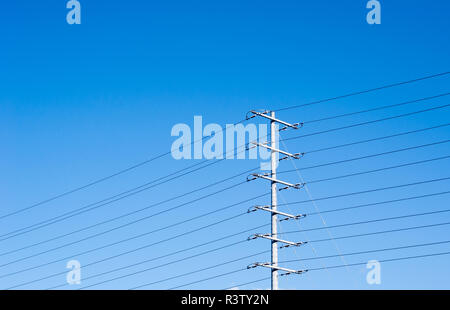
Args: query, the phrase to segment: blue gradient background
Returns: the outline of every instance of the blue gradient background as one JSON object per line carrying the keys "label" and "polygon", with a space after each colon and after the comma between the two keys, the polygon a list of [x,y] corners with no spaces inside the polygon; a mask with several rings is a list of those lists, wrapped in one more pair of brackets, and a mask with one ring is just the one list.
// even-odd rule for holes
{"label": "blue gradient background", "polygon": [[[194,115],[202,115],[205,123],[229,124],[241,120],[250,108],[275,109],[445,71],[450,68],[449,1],[382,1],[382,25],[366,24],[366,1],[234,1],[82,1],[82,25],[66,24],[66,1],[3,1],[0,13],[0,210],[5,214],[99,178],[169,150],[174,139],[169,133],[177,122],[192,124]],[[269,188],[264,181],[254,181],[241,187],[106,235],[1,268],[0,275],[64,257],[78,259],[82,265],[211,223],[247,210],[253,203],[247,203],[178,227],[85,255],[75,256],[80,252],[176,222],[265,192]],[[382,285],[367,285],[365,266],[335,269],[280,278],[280,288],[288,289],[449,289],[448,256],[382,264]],[[247,160],[229,160],[145,192],[26,235],[0,242],[1,253],[126,213],[254,167],[258,162]],[[193,164],[195,161],[177,161],[168,156],[117,178],[18,215],[0,220],[1,234],[53,217]],[[378,92],[280,113],[278,117],[291,122],[304,121],[448,92],[450,80],[448,76]],[[291,152],[308,150],[442,124],[450,120],[448,108],[404,118],[292,141],[287,145]],[[430,163],[311,185],[309,189],[314,198],[448,176],[449,160]],[[82,268],[82,278],[197,244],[268,222],[269,215],[255,213],[210,229],[90,267]],[[129,288],[268,249],[270,244],[262,239],[95,287],[107,289]],[[445,128],[306,156],[296,164],[301,167],[448,139],[450,128]],[[450,147],[443,145],[301,172],[306,181],[447,155]],[[323,215],[328,225],[448,208],[448,195]],[[336,241],[341,253],[411,244],[447,240],[450,230],[448,226],[436,228]],[[323,210],[448,190],[449,181],[318,202],[319,209]],[[240,181],[239,177],[223,185],[72,236],[0,258],[0,265],[61,245],[156,212]],[[420,103],[304,126],[302,134],[449,103],[447,97]],[[329,230],[332,236],[338,236],[449,221],[450,215],[443,214]],[[252,262],[269,260],[269,254],[146,287],[150,289],[165,289],[243,267]],[[270,275],[267,269],[252,270],[185,287],[221,289]],[[67,270],[64,261],[13,276],[0,278],[0,289]],[[346,257],[347,263],[448,251],[447,245]],[[245,234],[215,244],[85,282],[81,287],[246,238]],[[315,256],[310,246],[280,251],[280,260]],[[342,260],[336,258],[288,264],[290,268],[309,268],[342,264]],[[42,289],[65,283],[65,275],[35,283],[21,288]],[[331,242],[313,244],[318,256],[337,254],[336,246]],[[326,230],[288,236],[297,240],[328,238]],[[299,222],[304,229],[323,226],[319,217],[312,216]],[[281,193],[287,201],[308,199],[303,191]],[[294,213],[314,211],[312,204],[290,206]],[[243,287],[265,289],[271,285],[266,281]],[[283,231],[299,229],[295,223],[282,222]],[[292,169],[290,162],[282,162],[280,170]],[[297,174],[284,175],[288,181],[297,181]],[[255,203],[266,204],[269,199],[258,199]],[[284,132],[284,138],[299,132]]]}

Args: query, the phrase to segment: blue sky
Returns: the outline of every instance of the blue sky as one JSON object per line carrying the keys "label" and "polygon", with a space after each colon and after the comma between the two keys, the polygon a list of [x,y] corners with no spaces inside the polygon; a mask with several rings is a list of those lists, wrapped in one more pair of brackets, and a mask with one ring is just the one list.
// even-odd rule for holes
{"label": "blue sky", "polygon": [[[366,1],[137,1],[82,1],[82,25],[67,25],[65,1],[4,2],[0,15],[0,138],[2,142],[0,190],[1,214],[6,214],[92,181],[169,150],[174,139],[169,133],[176,123],[192,124],[194,115],[202,115],[205,123],[229,124],[241,120],[249,109],[276,109],[446,71],[450,68],[448,31],[450,26],[448,1],[382,1],[382,25],[367,25]],[[67,260],[8,277],[2,275],[66,257],[79,260],[82,266],[243,212],[256,203],[268,203],[268,196],[174,228],[78,257],[81,252],[195,216],[269,191],[268,184],[258,180],[114,232],[0,268],[0,289],[64,271]],[[0,242],[2,253],[100,222],[186,192],[254,167],[258,161],[228,160],[153,189],[36,231]],[[382,264],[382,285],[367,285],[365,266],[334,269],[281,278],[280,287],[290,289],[333,289],[449,288],[448,256]],[[191,160],[177,161],[169,156],[85,190],[0,221],[1,235],[103,199],[195,163]],[[308,107],[278,113],[278,117],[290,122],[305,121],[387,105],[448,92],[449,76],[438,78]],[[448,123],[449,111],[444,108],[412,116],[286,142],[290,152],[299,152]],[[280,251],[280,260],[320,256],[447,240],[449,226],[314,244]],[[438,178],[448,177],[449,160],[438,161],[310,185],[308,189],[314,198]],[[267,214],[254,213],[206,230],[89,267],[81,268],[83,278],[267,223]],[[269,243],[264,240],[255,240],[177,264],[103,284],[93,288],[130,288],[269,249]],[[419,133],[305,156],[296,163],[299,168],[449,139],[449,127]],[[339,165],[300,171],[305,181],[314,180],[449,155],[446,143]],[[324,220],[330,225],[444,209],[449,205],[447,195],[348,211],[324,214]],[[138,214],[52,242],[0,257],[0,265],[86,237],[234,184],[243,177]],[[285,235],[297,240],[316,239],[445,222],[450,219],[448,213],[298,234]],[[448,190],[448,180],[411,187],[317,202],[320,211]],[[300,132],[309,133],[447,104],[448,96],[438,99],[307,125]],[[266,254],[257,257],[146,287],[156,289],[166,289],[243,267],[254,261],[267,261],[270,257]],[[193,285],[188,288],[225,288],[270,275],[266,269],[253,269]],[[249,233],[181,254],[83,282],[85,286],[247,238]],[[450,244],[405,250],[345,257],[347,263],[449,251]],[[310,268],[343,264],[341,258],[287,264],[291,268]],[[43,289],[65,283],[65,274],[22,287]],[[283,191],[280,198],[290,202],[308,199],[307,192],[301,191]],[[324,226],[319,216],[312,216],[297,222],[304,229]],[[289,206],[294,213],[316,211],[312,203]],[[267,288],[271,285],[265,280],[242,288]],[[299,229],[296,223],[282,222],[283,231]],[[289,181],[298,181],[298,174],[288,172],[284,177]],[[280,170],[292,169],[291,162],[282,162]],[[283,138],[299,135],[299,131],[282,133]]]}

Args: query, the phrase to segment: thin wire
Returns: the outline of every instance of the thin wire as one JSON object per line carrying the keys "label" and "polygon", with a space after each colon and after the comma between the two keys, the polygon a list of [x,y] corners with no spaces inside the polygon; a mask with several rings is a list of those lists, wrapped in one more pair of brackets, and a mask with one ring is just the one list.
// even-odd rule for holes
{"label": "thin wire", "polygon": [[[379,231],[367,233],[353,234],[355,235],[340,236],[334,238],[336,239],[347,239],[363,237],[376,235],[390,233],[406,231],[419,229],[430,228],[434,227],[450,225],[450,222],[446,222],[442,223],[432,224],[418,226],[408,227],[404,228]],[[323,242],[331,240],[328,238],[323,238],[325,239],[320,239],[312,240],[309,242]]]}
{"label": "thin wire", "polygon": [[[446,255],[450,254],[450,252],[443,252],[439,253],[436,253],[421,255],[405,257],[391,259],[379,260],[380,264],[382,262],[390,262],[404,260],[422,258],[428,257],[432,257]],[[270,277],[264,277],[266,278],[262,278],[248,282],[232,286],[223,290],[228,290],[233,288],[236,287],[240,287],[259,282],[265,281],[270,279]],[[366,262],[363,262],[359,263],[353,263],[348,265],[347,267],[362,265],[366,265],[368,263]],[[334,266],[327,266],[327,269],[336,268],[342,268],[347,266],[345,265],[336,265]],[[318,268],[312,268],[314,269],[309,269],[306,271],[317,271],[322,270],[324,269]],[[200,282],[207,281],[207,279],[203,280],[200,280]]]}
{"label": "thin wire", "polygon": [[[32,205],[0,216],[0,220],[1,219],[17,214],[63,197],[92,186],[139,167],[143,165],[165,156],[170,154],[172,150],[170,152],[166,152],[151,159],[147,160],[117,172],[106,177],[101,178],[95,181],[52,197],[39,202]],[[324,99],[319,101],[311,102],[307,104],[298,105],[280,109],[276,110],[277,111],[286,110],[301,107],[307,105],[311,105],[344,98],[357,95],[392,87],[402,85],[433,78],[442,76],[448,74],[448,72],[441,73],[403,82],[387,85],[367,90],[343,95],[331,98]],[[205,136],[197,141],[193,141],[191,145],[199,141],[203,141],[207,137]],[[243,122],[247,121],[247,119],[236,122],[233,126]],[[182,171],[188,168],[186,168],[181,170]]]}
{"label": "thin wire", "polygon": [[[304,185],[305,190],[314,207],[322,222],[327,232],[327,233],[332,240],[332,242],[338,254],[341,254],[341,251],[338,245],[333,238],[333,237],[331,233],[328,228],[328,226],[317,205],[310,192],[308,187],[298,169],[294,161],[290,156],[289,158],[300,180]],[[283,146],[285,147],[287,152],[289,152],[284,142],[282,141]],[[344,257],[340,256],[344,264],[346,264]]]}
{"label": "thin wire", "polygon": [[[0,220],[1,219],[14,215],[18,214],[25,211],[47,203],[71,194],[82,190],[105,181],[107,180],[135,169],[153,161],[166,156],[172,153],[173,149],[170,150],[170,151],[163,153],[152,158],[141,162],[107,176],[96,180],[87,184],[68,191],[62,193],[29,206],[0,216]],[[200,162],[186,168],[184,168],[176,172],[172,173],[172,175],[176,173],[180,172],[193,167],[202,163]],[[247,121],[247,118],[232,125],[226,126],[225,130],[229,127],[234,126]],[[192,145],[209,137],[205,136],[200,139],[192,141],[190,145]],[[221,131],[225,131],[222,128]]]}
{"label": "thin wire", "polygon": [[[329,210],[325,210],[321,211],[322,215],[324,213],[330,213],[344,211],[374,206],[378,205],[405,201],[417,199],[425,198],[442,195],[450,194],[450,191],[444,191],[446,192],[441,192],[429,194],[420,195],[416,196],[402,198],[391,200],[384,201],[372,203],[359,205],[348,207],[338,208]],[[312,212],[310,213],[306,213],[307,216],[315,215],[318,213],[316,212]]]}
{"label": "thin wire", "polygon": [[303,182],[303,178],[302,180],[303,184],[308,185],[306,184],[318,183],[326,181],[336,180],[338,179],[350,177],[379,172],[390,170],[394,169],[407,167],[420,164],[432,162],[450,158],[450,155],[446,156],[443,156],[419,161],[411,162],[403,164],[391,166],[370,170],[344,175],[337,176],[308,181],[309,182]]}
{"label": "thin wire", "polygon": [[[87,205],[65,213],[61,215],[45,220],[41,222],[37,223],[0,235],[0,237],[11,235],[17,233],[13,236],[21,235],[25,233],[31,232],[36,230],[62,221],[84,213],[88,212],[121,200],[128,197],[135,195],[144,191],[166,183],[177,178],[188,174],[207,167],[220,161],[210,163],[207,165],[174,177],[151,186],[143,188],[142,187],[143,185],[137,187],[99,201]],[[192,191],[180,196],[175,197],[171,200],[196,192]],[[153,183],[154,181],[144,184],[145,185]],[[141,188],[137,191],[132,191],[139,188]],[[119,196],[123,197],[121,197],[115,199],[112,199]],[[168,201],[164,201],[159,203],[161,204]],[[144,210],[149,208],[149,207],[142,209]],[[122,196],[124,194],[129,193],[126,195]],[[1,241],[5,239],[0,239]]]}
{"label": "thin wire", "polygon": [[[267,193],[260,195],[222,208],[183,221],[148,232],[137,235],[124,239],[86,251],[71,256],[78,256],[96,251],[105,248],[142,237],[147,235],[167,229],[190,221],[196,219],[221,211],[244,203],[267,195],[269,194]],[[0,265],[0,267],[4,267],[24,260],[48,253],[80,242],[86,240],[86,238],[70,243],[35,254]],[[217,222],[202,227],[189,232],[192,233],[221,223],[247,214],[247,212],[239,214]],[[44,266],[57,262],[68,259],[69,258],[64,258],[48,263],[46,263],[19,271],[0,276],[1,278]],[[174,239],[173,237],[154,243],[157,244],[168,241]],[[176,236],[176,238],[186,235],[188,233],[184,233]],[[133,250],[130,252],[134,252],[137,250]],[[130,251],[126,252],[127,255]],[[118,256],[124,255],[123,253]],[[87,238],[91,238],[91,236]]]}
{"label": "thin wire", "polygon": [[[387,190],[400,188],[412,186],[425,184],[443,181],[448,180],[450,179],[450,177],[445,177],[443,178],[431,179],[429,180],[410,183],[404,184],[385,187],[367,190],[342,194],[330,196],[320,197],[322,198],[315,198],[314,201],[318,201],[338,198],[345,197],[362,194],[370,193],[374,192]],[[290,202],[286,204],[279,204],[282,205],[288,205],[306,203],[311,202],[310,198],[309,200],[305,200],[293,202]]]}
{"label": "thin wire", "polygon": [[[229,238],[253,231],[254,229],[263,228],[269,224],[265,224],[253,228],[227,235],[223,237],[206,242],[180,250],[142,261],[121,267],[111,270],[97,274],[91,276],[83,279],[84,281],[101,276],[114,272],[140,265],[146,263],[151,262],[177,254],[191,250],[200,247],[221,241],[225,240]],[[62,275],[67,273],[65,272],[60,272],[41,278],[37,279],[24,283],[22,283],[16,286],[12,287],[13,288],[35,283],[44,280],[57,276]],[[86,268],[116,257],[117,256],[111,257],[97,261],[92,262],[83,266],[83,268]],[[47,289],[53,289],[62,287],[68,285],[66,283]],[[248,241],[248,239],[245,239],[234,244],[239,244],[242,242]],[[212,251],[208,250],[207,252],[202,252],[197,255],[201,255],[204,253],[209,253]],[[184,261],[187,258],[183,258]],[[110,279],[115,280],[116,278]]]}
{"label": "thin wire", "polygon": [[307,124],[319,122],[326,121],[339,118],[365,113],[382,110],[401,106],[410,104],[429,100],[439,98],[450,95],[449,91],[448,93],[445,93],[433,96],[426,97],[414,100],[407,101],[400,103],[382,106],[364,110],[336,115],[327,117],[308,121],[304,121],[303,124]]}
{"label": "thin wire", "polygon": [[[108,220],[85,227],[62,235],[51,238],[46,240],[13,250],[8,251],[0,254],[2,256],[49,242],[95,227],[137,213],[147,209],[152,208],[173,199],[169,199],[164,201],[127,213]],[[344,160],[300,168],[303,170],[348,162],[356,160],[365,159],[390,154],[397,152],[410,150],[449,142],[450,140],[439,141],[439,142],[411,147],[375,154]],[[220,183],[244,174],[257,168],[248,170],[231,177],[225,179],[184,194],[178,197],[184,196],[188,194]],[[344,176],[334,177],[334,179],[367,173],[376,172],[378,171],[368,171]],[[17,236],[26,233],[26,232],[19,233],[21,234],[9,236],[0,240],[0,242]],[[280,171],[279,174],[297,171],[294,169],[292,170]],[[211,194],[198,198],[202,199],[210,196]],[[199,200],[194,200],[187,203],[186,204],[198,201]],[[397,166],[391,167],[389,169],[397,168]],[[319,182],[319,180],[314,181],[315,182]],[[383,170],[389,170],[387,168]],[[214,194],[219,192],[215,192]],[[147,217],[143,219],[149,218]],[[46,226],[42,226],[41,228]]]}
{"label": "thin wire", "polygon": [[[355,124],[348,126],[337,128],[319,132],[312,133],[307,135],[298,136],[285,139],[283,141],[300,138],[312,135],[316,135],[347,128],[369,124],[375,122],[382,121],[393,118],[384,118],[386,119],[381,119],[373,121],[363,123]],[[63,218],[50,223],[49,225],[56,223],[76,215],[87,212],[91,210],[116,201],[117,200],[113,200],[113,201],[103,204],[97,207],[92,208]],[[396,116],[394,118],[406,116],[419,113],[426,112],[430,110],[441,108],[445,106],[438,107],[429,109]],[[197,168],[195,171],[224,160],[224,158],[209,164],[203,167]],[[135,194],[148,189],[148,188],[139,191],[123,197],[118,199],[119,200]],[[31,226],[19,229],[18,231],[24,230],[30,227],[36,226],[40,224],[33,224]],[[29,230],[23,233],[27,233],[35,230],[34,228],[33,230]],[[65,213],[68,214],[75,212],[76,210]],[[193,172],[193,170],[182,175],[181,176]],[[47,225],[43,226],[39,226],[37,229],[42,227],[46,227]],[[44,221],[44,223],[52,220],[52,219]],[[170,181],[172,179],[162,182],[163,183]],[[10,234],[14,232],[11,232],[4,235],[3,236]],[[64,214],[57,217],[56,218],[66,215]],[[83,209],[89,206],[87,206],[80,208]],[[236,148],[231,151],[235,152],[233,151],[238,148]],[[181,177],[178,176],[174,178]],[[240,151],[242,152],[246,150]]]}
{"label": "thin wire", "polygon": [[[343,239],[361,237],[372,235],[376,235],[380,234],[397,232],[404,231],[419,229],[435,227],[447,225],[450,225],[450,222],[444,222],[446,223],[441,223],[425,225],[419,226],[409,227],[398,229],[384,231],[380,231],[368,233],[354,235],[350,235],[338,237],[334,238],[336,239]],[[39,281],[50,278],[51,277],[63,274],[65,274],[65,271],[64,273],[60,273],[36,280],[31,281],[12,287],[13,288],[14,288]],[[328,241],[331,239],[319,239],[315,240],[311,240],[310,242],[321,242]],[[270,253],[270,250],[266,251]],[[267,225],[261,225],[264,226],[269,226]],[[248,239],[247,240],[243,240],[243,241],[247,241]],[[92,262],[91,264],[88,265],[92,265]]]}
{"label": "thin wire", "polygon": [[[297,173],[302,181],[310,199],[313,203],[317,212],[316,212],[321,218],[325,227],[327,225],[320,212],[311,195],[308,190],[306,185],[311,183],[315,183],[332,180],[348,177],[366,174],[375,172],[384,171],[391,169],[429,162],[442,159],[449,158],[450,156],[445,156],[447,157],[442,157],[431,159],[415,162],[399,165],[372,170],[339,176],[310,181],[306,183],[297,170]],[[67,246],[96,237],[100,234],[102,234],[112,231],[108,229],[108,231],[89,236],[77,241],[74,241],[68,244],[44,251],[44,254],[54,250],[60,249]],[[170,228],[187,222],[199,218],[198,216],[187,220],[170,225],[168,228]],[[22,248],[3,253],[0,254],[0,256],[13,253],[23,249]],[[224,209],[219,209],[199,216],[201,217],[203,217],[222,210]],[[12,263],[40,255],[40,253],[33,255],[9,263]],[[118,227],[120,228],[130,225],[130,223],[128,223]],[[28,248],[34,245],[30,245],[24,248]],[[293,164],[296,169],[295,162]],[[132,222],[133,225],[136,221]],[[226,210],[229,207],[225,207]],[[6,265],[0,265],[1,267]],[[153,217],[154,215],[149,216]]]}
{"label": "thin wire", "polygon": [[354,92],[329,98],[324,99],[303,104],[296,105],[290,106],[283,108],[276,109],[275,112],[280,111],[284,111],[303,107],[327,102],[346,98],[359,95],[368,93],[385,89],[399,86],[417,82],[438,77],[444,76],[450,74],[450,70],[446,72],[444,72],[432,75],[422,77],[410,80],[386,85],[361,91]]}
{"label": "thin wire", "polygon": [[0,253],[0,256],[2,256],[16,252],[22,250],[29,248],[52,241],[83,231],[87,230],[91,228],[95,228],[101,225],[129,216],[160,205],[175,199],[183,197],[196,192],[224,182],[232,179],[252,171],[256,169],[256,168],[252,170],[248,170],[241,173],[233,176],[208,185],[186,193],[177,196],[145,207],[113,218],[78,229],[46,240],[36,243],[17,249],[8,252]]}
{"label": "thin wire", "polygon": [[223,289],[224,290],[230,290],[244,286],[251,284],[252,284],[264,281],[269,280],[272,278],[270,277],[263,277],[265,278],[256,279],[258,280],[253,280],[249,282],[242,283],[234,286]]}
{"label": "thin wire", "polygon": [[[322,230],[324,229],[335,228],[347,227],[351,226],[368,224],[381,222],[408,218],[425,216],[428,215],[432,215],[450,212],[450,209],[445,209],[443,210],[437,210],[428,212],[418,213],[406,215],[392,217],[382,218],[371,220],[362,221],[342,224],[335,225],[324,227],[318,227],[307,229],[293,231],[289,231],[283,233],[285,234],[289,234],[302,232]],[[330,236],[330,239],[333,240],[333,237]]]}
{"label": "thin wire", "polygon": [[234,270],[234,271],[223,273],[219,275],[214,276],[204,279],[192,282],[174,287],[167,289],[169,290],[173,290],[177,289],[181,287],[187,286],[214,279],[228,275],[234,274],[238,272],[245,271],[247,270],[247,268],[243,268],[243,269]]}
{"label": "thin wire", "polygon": [[[310,239],[306,233],[305,231],[303,234],[307,243],[312,250],[315,257],[318,257],[318,253],[312,243],[308,242],[310,241]],[[295,220],[295,222],[301,231],[302,228],[298,220]],[[285,204],[286,202],[286,201],[281,193],[278,193],[281,195],[279,195],[281,199]],[[287,207],[290,213],[294,215],[295,214],[288,205]],[[296,256],[299,257],[299,254],[298,256],[295,246],[293,249]],[[279,222],[280,228],[281,226],[281,222]],[[282,230],[281,233],[282,234],[283,234]],[[328,275],[331,273],[327,273]],[[281,263],[280,261],[279,263]]]}
{"label": "thin wire", "polygon": [[[405,260],[421,258],[439,256],[446,255],[450,254],[450,252],[442,252],[440,253],[434,253],[414,256],[410,256],[390,259],[379,260],[380,263],[385,262],[391,262]],[[249,269],[236,269],[238,270],[231,271],[217,275],[207,278],[195,281],[185,284],[170,288],[170,290],[191,285],[196,284],[228,275],[248,270]],[[361,262],[359,263],[353,263],[346,265],[342,265],[328,266],[324,269],[339,268],[348,267],[362,265],[366,265],[368,262]],[[323,267],[314,268],[307,269],[304,271],[314,271],[323,270]],[[249,284],[269,279],[268,277],[245,283]],[[236,286],[242,286],[246,284],[241,284]]]}
{"label": "thin wire", "polygon": [[[242,231],[235,233],[210,241],[194,246],[157,257],[139,262],[121,267],[108,271],[94,275],[90,277],[84,279],[84,281],[117,271],[136,266],[145,263],[154,261],[158,259],[165,258],[172,255],[187,251],[195,248],[213,243],[220,241],[245,233],[254,231],[258,229],[271,226],[269,224],[265,224]],[[396,202],[400,200],[412,199],[416,199],[443,194],[450,193],[450,191],[447,192],[437,193],[426,195],[405,198],[396,200],[373,203],[374,204],[363,205],[352,207],[352,208],[378,204]],[[17,286],[17,287],[25,285],[34,283],[40,281],[53,277],[65,274],[67,272],[60,272],[46,277],[24,283]],[[84,268],[103,262],[109,258],[93,262],[88,264],[83,267]],[[348,208],[342,208],[329,211],[324,211],[321,213],[331,212],[335,212],[347,209]],[[61,287],[66,285],[66,284],[51,288],[52,289]],[[307,213],[308,216],[316,214],[314,213]],[[308,239],[308,243],[311,247],[311,240]],[[318,240],[313,241],[318,243]],[[418,227],[422,229],[422,226]]]}
{"label": "thin wire", "polygon": [[363,140],[358,141],[345,144],[337,145],[335,146],[318,149],[308,151],[304,152],[304,154],[308,154],[312,153],[325,151],[344,147],[351,146],[364,143],[382,140],[391,138],[405,135],[412,134],[429,130],[445,127],[450,125],[450,123],[445,123],[447,124],[443,124],[431,127],[416,130],[408,131],[390,135],[374,138]]}
{"label": "thin wire", "polygon": [[[91,236],[97,236],[129,226],[134,224],[148,219],[174,210],[199,201],[204,199],[226,191],[234,188],[246,183],[248,181],[244,181],[237,183],[217,191],[183,203],[167,209],[162,210],[158,212],[138,219],[121,225],[107,230],[102,232]],[[24,234],[26,232],[22,232],[15,235],[13,235],[0,239],[0,242],[7,240],[20,235]],[[89,236],[82,240],[90,239],[94,237]],[[35,230],[35,229],[28,231],[29,232]]]}
{"label": "thin wire", "polygon": [[[402,246],[387,248],[370,250],[350,253],[341,254],[344,256],[351,256],[371,253],[393,251],[407,249],[430,246],[445,244],[450,243],[450,239],[445,241],[442,241],[429,243],[415,244],[414,245]],[[280,261],[280,263],[285,263],[305,261],[323,259],[338,257],[340,255],[327,255],[329,256],[313,257],[301,259],[290,260]],[[270,277],[265,278],[243,284],[237,285],[237,287],[247,285],[245,284],[250,284],[261,281],[266,279],[270,279]],[[323,266],[320,270],[328,270],[328,266]],[[256,256],[262,253],[257,253],[249,256]],[[246,257],[236,260],[242,260],[248,258]],[[155,283],[160,283],[160,281],[156,281]],[[342,265],[343,268],[347,265]],[[199,272],[204,270],[194,271]],[[220,264],[225,265],[226,263]],[[311,268],[307,270],[312,270]],[[176,278],[175,276],[171,278]],[[193,273],[195,272],[190,272]]]}
{"label": "thin wire", "polygon": [[[405,260],[421,258],[432,257],[445,255],[449,255],[450,253],[450,252],[442,252],[440,253],[435,253],[420,255],[404,257],[388,259],[381,260],[377,261],[381,263],[387,262],[391,262]],[[366,262],[361,262],[357,263],[353,263],[348,266],[354,266],[365,265],[368,263]],[[341,265],[337,265],[333,266],[329,266],[326,268],[339,268],[344,267]],[[319,267],[317,268],[312,268],[307,271],[316,271],[321,270],[323,269]]]}
{"label": "thin wire", "polygon": [[324,130],[307,134],[296,136],[291,137],[283,139],[283,141],[287,141],[301,138],[313,136],[336,131],[352,128],[361,126],[380,122],[409,116],[440,109],[447,108],[450,104],[445,104],[447,105],[443,105],[416,111],[403,114],[399,114],[394,116],[378,119],[370,121],[362,122],[350,125]]}
{"label": "thin wire", "polygon": [[[372,192],[404,187],[435,182],[446,180],[450,179],[450,176],[445,178],[435,179],[405,184],[393,186],[382,188],[373,189],[364,191],[342,194],[338,195],[319,198],[313,199],[316,201],[328,199],[332,199],[340,197],[350,196],[359,194]],[[147,233],[132,237],[104,246],[100,247],[81,253],[77,254],[77,256],[95,251],[109,246],[128,241],[134,239],[141,237],[140,236],[152,233],[153,232],[147,232]],[[70,257],[66,258],[55,261],[26,269],[6,275],[7,276],[23,272],[47,265],[56,262],[70,258]],[[290,203],[283,204],[279,205],[287,205],[301,203],[309,202],[312,200],[307,200],[303,201],[299,201]],[[248,201],[270,194],[268,193],[256,197],[248,199]],[[20,260],[28,259],[37,255],[33,255]],[[247,202],[247,201],[246,201],[235,204],[236,205]],[[7,263],[8,265],[17,261]],[[231,207],[230,205],[225,208]],[[45,253],[39,253],[40,255]],[[1,279],[4,276],[0,276]]]}
{"label": "thin wire", "polygon": [[[450,139],[446,139],[448,140],[443,140],[431,143],[413,146],[412,147],[402,148],[384,152],[373,154],[343,160],[335,161],[323,164],[313,165],[311,166],[301,167],[298,169],[303,170],[313,169],[326,166],[350,162],[365,159],[381,156],[388,155],[400,152],[413,150],[421,148],[443,144],[450,142]],[[294,172],[297,170],[295,169],[290,169],[292,170],[286,170],[278,173],[285,173]]]}
{"label": "thin wire", "polygon": [[[450,240],[444,240],[446,241],[441,241],[426,243],[418,244],[403,246],[399,246],[395,247],[378,249],[361,251],[342,254],[344,256],[349,256],[366,254],[380,252],[391,251],[407,249],[419,247],[431,246],[445,244],[450,243]],[[323,259],[334,258],[338,256],[339,255],[326,255],[328,256],[316,257],[311,257],[293,260],[290,260],[280,261],[280,263],[288,263],[300,261],[308,261],[312,260]]]}
{"label": "thin wire", "polygon": [[235,259],[224,262],[207,267],[185,273],[160,280],[143,284],[132,288],[129,290],[133,290],[145,287],[152,285],[157,284],[174,279],[177,279],[181,277],[189,275],[219,267],[232,263],[246,259],[263,254],[267,253],[267,251],[263,251],[258,253],[249,255]]}
{"label": "thin wire", "polygon": [[[232,237],[248,232],[254,231],[254,230],[269,226],[269,224],[265,224],[225,236],[221,238],[206,242],[186,249],[180,250],[154,258],[142,261],[129,265],[121,267],[108,271],[97,274],[84,279],[84,281],[101,276],[114,272],[139,265],[150,262],[189,250],[202,246],[206,245]],[[450,193],[450,191],[446,192],[426,195],[411,197],[389,201],[387,201],[370,204],[371,205],[396,202],[400,200],[413,199],[423,198],[443,194]],[[318,256],[313,245],[311,244],[310,240],[307,236],[306,240],[313,250],[316,257]],[[322,213],[330,212],[334,212],[343,210],[348,208],[342,208],[329,211],[322,211]],[[95,262],[90,264],[85,265],[83,268],[86,268],[99,262]],[[49,289],[53,289],[62,287],[67,284],[63,284]],[[64,274],[64,272],[53,275],[51,277]],[[307,213],[307,215],[313,215],[316,213]],[[356,206],[356,207],[367,206],[369,205]],[[40,280],[48,279],[49,277],[47,277]],[[37,282],[37,280],[30,282],[32,283]],[[114,278],[110,281],[118,279]],[[301,229],[300,224],[298,229]],[[284,199],[280,194],[283,201]]]}

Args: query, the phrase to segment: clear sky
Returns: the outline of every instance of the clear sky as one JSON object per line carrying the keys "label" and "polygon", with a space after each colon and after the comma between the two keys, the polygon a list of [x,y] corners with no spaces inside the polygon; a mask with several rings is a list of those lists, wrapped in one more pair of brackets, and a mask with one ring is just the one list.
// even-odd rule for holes
{"label": "clear sky", "polygon": [[[277,109],[447,71],[450,67],[449,1],[381,1],[381,25],[366,24],[366,0],[320,1],[202,1],[81,0],[81,25],[66,24],[66,1],[5,1],[0,12],[0,142],[0,217],[169,151],[174,138],[169,135],[175,123],[192,124],[194,115],[202,115],[205,123],[229,124],[242,120],[249,109]],[[270,249],[268,240],[253,240],[190,259],[184,258],[248,238],[250,234],[268,232],[265,228],[89,280],[85,278],[269,223],[269,214],[252,213],[218,225],[91,266],[85,265],[240,214],[255,204],[269,204],[269,195],[187,223],[86,254],[79,253],[176,223],[269,192],[268,182],[257,180],[120,229],[39,255],[35,255],[67,244],[195,199],[245,180],[246,174],[205,190],[84,231],[8,254],[7,252],[47,240],[116,217],[243,172],[258,165],[257,160],[227,160],[130,197],[28,233],[4,240],[6,233],[32,225],[120,193],[198,162],[167,156],[112,179],[13,216],[0,219],[0,290],[57,273],[63,273],[19,288],[43,289],[66,284],[66,263],[73,258],[82,265],[82,285],[61,287],[73,290],[176,260],[182,261],[91,288],[128,289]],[[335,101],[277,113],[278,117],[290,122],[306,122],[302,130],[282,132],[282,139],[448,104],[449,96],[382,110],[308,124],[312,120],[448,93],[450,75]],[[304,167],[448,140],[449,126],[307,155],[295,163],[306,182],[450,155],[447,143],[303,171]],[[428,288],[449,289],[448,255],[430,258],[381,263],[382,285],[368,285],[365,265],[312,272],[280,278],[281,289],[419,289]],[[280,260],[316,257],[450,240],[450,226],[443,226],[318,243],[280,250]],[[290,152],[302,152],[446,124],[450,115],[447,107],[423,113],[285,142]],[[439,160],[330,181],[312,183],[307,188],[314,199],[328,196],[449,177],[449,159]],[[437,196],[324,214],[327,226],[448,209],[449,195]],[[449,182],[443,181],[339,198],[291,205],[283,211],[297,213],[321,211],[448,191]],[[449,212],[430,215],[282,236],[298,242],[431,224],[450,222]],[[450,251],[450,243],[399,250],[287,263],[288,268],[307,269]],[[144,287],[151,289],[167,289],[270,260],[268,253]],[[183,287],[221,289],[269,276],[267,268],[258,268]],[[281,222],[282,231],[324,227],[324,221],[316,214],[296,222]],[[310,199],[304,189],[281,192],[280,203]],[[268,280],[241,287],[263,289],[271,287]],[[289,182],[300,182],[297,172],[279,175]],[[54,261],[58,262],[13,275],[6,274]],[[282,161],[279,171],[294,169],[289,161]]]}

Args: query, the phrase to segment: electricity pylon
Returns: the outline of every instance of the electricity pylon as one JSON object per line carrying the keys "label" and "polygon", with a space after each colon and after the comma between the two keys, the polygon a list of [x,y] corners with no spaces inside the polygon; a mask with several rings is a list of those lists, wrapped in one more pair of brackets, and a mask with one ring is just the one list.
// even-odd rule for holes
{"label": "electricity pylon", "polygon": [[[262,147],[271,151],[271,172],[262,174],[254,173],[247,177],[248,181],[259,179],[269,180],[271,184],[271,206],[256,206],[249,209],[249,212],[264,211],[271,213],[271,234],[255,234],[248,239],[254,239],[261,238],[271,240],[271,263],[253,263],[246,268],[266,267],[271,269],[271,290],[278,290],[278,283],[279,271],[285,272],[280,275],[299,274],[306,272],[306,270],[296,270],[280,267],[278,264],[278,249],[294,246],[301,246],[307,242],[294,242],[278,238],[278,216],[282,216],[280,221],[291,220],[289,219],[298,220],[306,215],[293,215],[283,212],[277,210],[277,191],[290,188],[297,189],[301,189],[304,184],[298,183],[293,184],[277,179],[276,171],[279,161],[289,158],[298,159],[302,156],[300,153],[292,154],[277,148],[276,138],[277,132],[276,124],[280,124],[284,126],[279,131],[285,130],[289,128],[299,129],[300,123],[291,124],[275,118],[275,111],[270,111],[260,112],[254,111],[250,111],[253,115],[246,118],[249,119],[259,116],[270,120],[270,146],[266,143],[252,142],[253,147]],[[285,156],[278,160],[277,154],[281,154]],[[277,189],[277,184],[283,185],[280,189]],[[283,244],[279,247],[277,244]]]}

